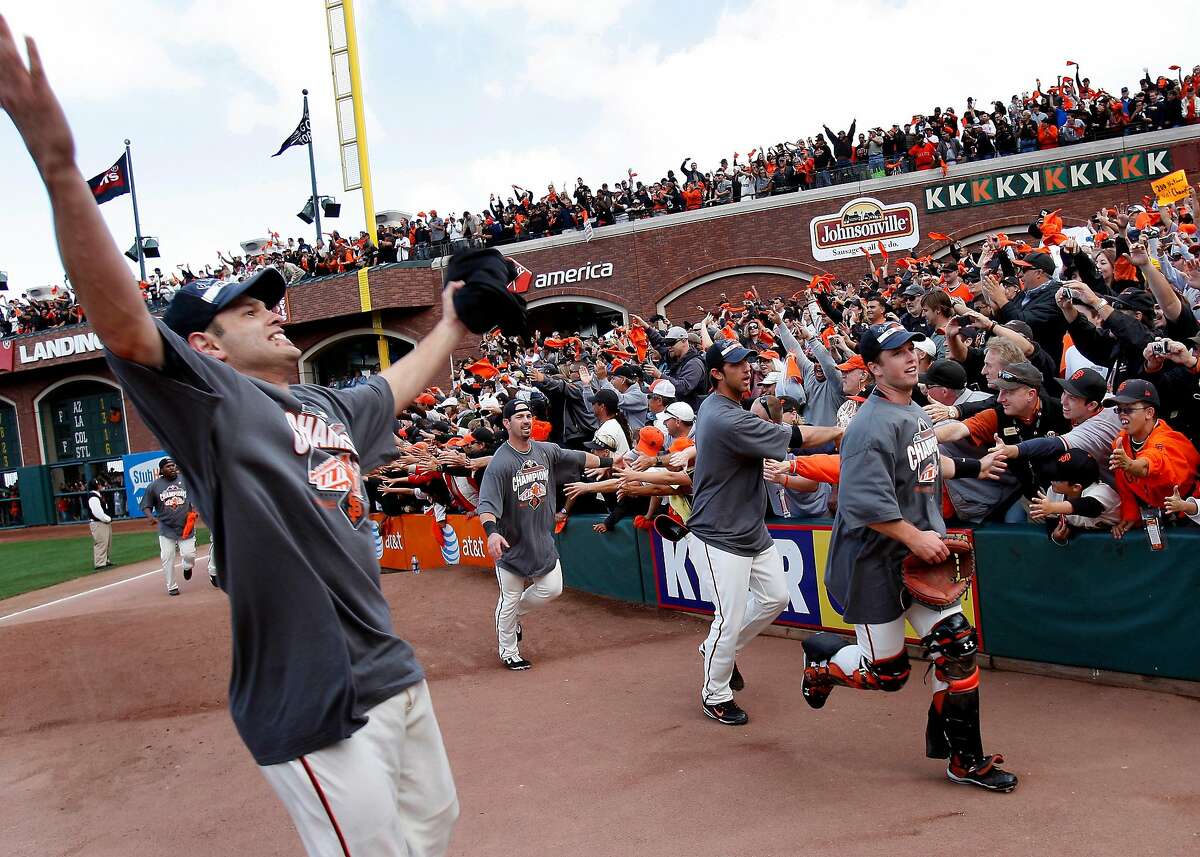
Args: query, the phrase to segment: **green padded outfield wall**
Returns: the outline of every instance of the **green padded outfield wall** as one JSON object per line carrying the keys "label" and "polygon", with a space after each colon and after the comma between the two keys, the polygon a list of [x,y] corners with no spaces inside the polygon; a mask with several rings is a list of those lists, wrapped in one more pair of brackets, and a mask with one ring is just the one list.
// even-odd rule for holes
{"label": "green padded outfield wall", "polygon": [[[1063,549],[1050,543],[1042,528],[1030,525],[987,528],[974,530],[978,568],[977,596],[986,653],[994,656],[1200,682],[1200,530],[1168,529],[1166,551],[1151,552],[1143,532],[1134,532],[1119,543],[1106,534],[1082,536]],[[591,528],[601,516],[575,516],[558,540],[566,586],[635,603],[659,604],[649,534],[634,529],[630,520],[621,521],[614,533],[596,535]]]}
{"label": "green padded outfield wall", "polygon": [[1027,525],[974,530],[987,653],[991,655],[1161,677],[1200,680],[1200,530],[1167,529],[1165,551],[1151,552],[1144,531],[1135,531],[1118,542],[1108,534],[1082,535],[1063,548],[1051,543],[1041,528]]}

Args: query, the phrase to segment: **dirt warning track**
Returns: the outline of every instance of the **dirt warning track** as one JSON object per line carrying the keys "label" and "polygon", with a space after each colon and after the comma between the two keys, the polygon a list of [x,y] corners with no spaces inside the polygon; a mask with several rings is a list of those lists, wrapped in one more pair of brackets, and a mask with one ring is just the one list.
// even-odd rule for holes
{"label": "dirt warning track", "polygon": [[[461,569],[383,578],[397,626],[425,663],[463,806],[451,853],[465,857],[518,854],[668,857],[767,857],[800,853],[849,855],[1050,854],[1061,856],[1200,853],[1200,795],[1192,761],[1200,748],[1200,703],[1183,697],[1002,672],[983,673],[984,747],[1004,753],[1022,785],[1011,795],[985,794],[946,782],[941,764],[923,758],[923,725],[929,697],[918,668],[902,693],[884,695],[836,690],[824,710],[810,711],[799,695],[799,643],[761,637],[738,659],[748,685],[738,698],[752,719],[746,728],[722,727],[703,717],[698,702],[699,644],[706,626],[693,618],[569,592],[547,610],[527,617],[522,651],[536,666],[526,673],[508,673],[497,663],[492,625],[496,585],[490,573]],[[153,561],[0,603],[0,627],[4,685],[0,718],[0,836],[8,854],[106,857],[300,854],[300,845],[285,814],[237,737],[225,708],[229,658],[227,602],[200,571],[177,598],[168,599],[157,574],[89,592],[150,570]]]}

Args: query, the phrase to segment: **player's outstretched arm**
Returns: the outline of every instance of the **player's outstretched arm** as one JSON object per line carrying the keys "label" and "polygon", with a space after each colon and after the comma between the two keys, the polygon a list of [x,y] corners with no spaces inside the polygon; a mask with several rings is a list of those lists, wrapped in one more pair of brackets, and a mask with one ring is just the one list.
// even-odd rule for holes
{"label": "player's outstretched arm", "polygon": [[453,301],[453,294],[465,284],[461,280],[447,284],[442,293],[442,315],[438,322],[413,351],[380,373],[390,386],[393,396],[395,408],[397,415],[408,406],[448,364],[450,355],[467,331],[455,312]]}
{"label": "player's outstretched arm", "polygon": [[62,262],[79,300],[98,336],[109,350],[121,357],[147,366],[160,367],[163,361],[163,345],[140,292],[106,226],[91,191],[75,163],[75,148],[68,121],[48,81],[35,42],[26,36],[27,67],[5,20],[0,16],[0,105],[13,121],[39,171],[50,198]]}

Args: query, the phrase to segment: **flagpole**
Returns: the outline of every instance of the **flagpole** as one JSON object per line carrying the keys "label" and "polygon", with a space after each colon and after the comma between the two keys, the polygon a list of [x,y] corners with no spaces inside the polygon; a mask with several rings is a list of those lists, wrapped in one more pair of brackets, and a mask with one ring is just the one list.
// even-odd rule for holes
{"label": "flagpole", "polygon": [[146,274],[139,214],[131,155],[130,140],[125,138],[125,149],[126,163],[129,175],[129,181],[135,225],[135,237],[141,282],[146,282]]}
{"label": "flagpole", "polygon": [[307,147],[310,165],[310,172],[313,210],[317,244],[321,244],[322,236],[319,199],[317,188],[314,153],[312,139],[312,127],[309,119],[308,90],[303,88],[303,112],[304,120],[308,122],[309,131]]}

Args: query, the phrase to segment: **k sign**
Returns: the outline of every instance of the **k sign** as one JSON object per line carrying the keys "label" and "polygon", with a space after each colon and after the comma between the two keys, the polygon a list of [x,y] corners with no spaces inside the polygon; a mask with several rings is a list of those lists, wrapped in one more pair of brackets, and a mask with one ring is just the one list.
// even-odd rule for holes
{"label": "k sign", "polygon": [[1170,149],[1155,149],[1126,152],[1076,161],[1033,166],[1021,170],[967,178],[924,188],[925,211],[932,213],[1058,194],[1076,190],[1155,179],[1171,173]]}

